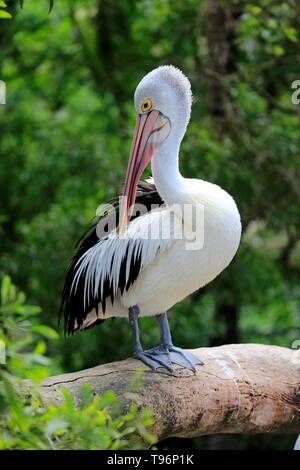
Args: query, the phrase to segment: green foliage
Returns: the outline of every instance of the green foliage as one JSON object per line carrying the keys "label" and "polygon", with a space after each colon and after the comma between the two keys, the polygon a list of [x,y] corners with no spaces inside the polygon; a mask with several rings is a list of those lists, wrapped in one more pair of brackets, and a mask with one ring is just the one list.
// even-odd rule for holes
{"label": "green foliage", "polygon": [[12,377],[18,379],[30,379],[36,383],[47,376],[49,371],[50,360],[44,356],[47,347],[46,340],[57,340],[58,336],[56,332],[48,326],[40,324],[37,318],[41,311],[39,307],[27,304],[25,293],[17,291],[9,276],[4,276],[2,280],[1,287],[0,324],[0,339],[5,346],[7,357],[7,361],[4,367],[1,371],[1,376],[7,380]]}
{"label": "green foliage", "polygon": [[[80,406],[75,406],[73,395],[66,389],[62,389],[63,400],[59,406],[44,403],[38,391],[38,383],[54,370],[51,361],[45,356],[46,348],[46,340],[57,340],[57,333],[49,327],[38,323],[37,318],[40,312],[40,308],[26,304],[23,292],[18,292],[8,276],[4,276],[1,286],[0,328],[0,341],[6,346],[7,362],[1,366],[0,399],[0,426],[1,430],[0,449],[106,449],[143,448],[146,443],[152,444],[156,440],[148,430],[153,423],[152,414],[147,410],[140,411],[132,400],[126,413],[122,413],[120,403],[113,392],[107,392],[101,397],[94,394],[90,386],[86,385],[81,388]],[[32,384],[29,391],[29,384],[22,382],[24,378],[29,379]]]}
{"label": "green foliage", "polygon": [[12,18],[12,15],[6,10],[7,6],[5,2],[1,0],[0,3],[0,19],[8,19]]}
{"label": "green foliage", "polygon": [[[7,4],[2,0],[0,0],[0,19],[8,19],[12,18],[12,15],[6,10],[7,6]],[[17,2],[22,9],[24,5],[24,0],[10,0],[10,5],[15,5]],[[54,5],[54,0],[49,0],[49,14],[52,10]]]}

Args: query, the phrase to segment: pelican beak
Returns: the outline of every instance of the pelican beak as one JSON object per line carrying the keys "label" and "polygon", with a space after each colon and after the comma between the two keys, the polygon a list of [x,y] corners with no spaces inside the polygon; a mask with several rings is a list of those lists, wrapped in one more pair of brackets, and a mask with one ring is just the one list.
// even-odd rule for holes
{"label": "pelican beak", "polygon": [[144,170],[152,158],[157,148],[169,133],[170,126],[166,126],[169,120],[163,116],[158,110],[153,110],[146,114],[137,115],[137,119],[130,154],[127,170],[123,195],[121,202],[119,225],[118,231],[119,235],[123,234],[131,218],[134,207],[138,183]]}

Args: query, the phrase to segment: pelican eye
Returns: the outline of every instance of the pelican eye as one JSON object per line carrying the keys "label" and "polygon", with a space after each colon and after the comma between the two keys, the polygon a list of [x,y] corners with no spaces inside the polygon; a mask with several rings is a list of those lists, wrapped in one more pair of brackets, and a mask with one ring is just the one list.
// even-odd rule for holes
{"label": "pelican eye", "polygon": [[146,99],[145,99],[142,104],[141,107],[142,112],[146,112],[150,110],[151,110],[152,106],[152,102],[150,98]]}

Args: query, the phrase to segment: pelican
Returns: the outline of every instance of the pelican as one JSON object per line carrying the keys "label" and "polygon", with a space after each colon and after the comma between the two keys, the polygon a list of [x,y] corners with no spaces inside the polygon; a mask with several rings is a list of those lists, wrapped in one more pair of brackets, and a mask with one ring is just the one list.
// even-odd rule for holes
{"label": "pelican", "polygon": [[[177,347],[173,344],[166,313],[172,306],[211,281],[229,265],[238,248],[241,235],[241,225],[239,212],[233,198],[219,186],[203,180],[186,178],[181,175],[179,168],[179,149],[190,119],[192,100],[191,86],[187,77],[177,68],[171,65],[164,65],[153,70],[142,79],[136,88],[134,102],[137,118],[122,197],[114,199],[100,215],[98,220],[77,244],[77,250],[69,266],[63,291],[60,313],[64,313],[66,334],[92,327],[111,317],[128,317],[133,335],[135,357],[153,369],[162,368],[172,370],[174,364],[192,370],[203,363],[190,352]],[[156,316],[160,329],[160,345],[145,351],[140,340],[139,317]],[[141,181],[142,173],[151,161],[153,180]],[[197,216],[197,208],[202,208],[201,217]],[[109,223],[115,215],[116,224]],[[178,228],[184,233],[178,236]],[[135,210],[137,206],[143,210]]]}

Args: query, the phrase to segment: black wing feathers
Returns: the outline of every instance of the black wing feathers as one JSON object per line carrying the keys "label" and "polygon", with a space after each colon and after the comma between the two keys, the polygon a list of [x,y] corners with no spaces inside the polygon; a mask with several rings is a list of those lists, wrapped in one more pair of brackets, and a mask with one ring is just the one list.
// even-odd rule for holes
{"label": "black wing feathers", "polygon": [[[97,243],[99,239],[97,235],[97,226],[100,220],[104,222],[109,215],[98,218],[79,240],[76,245],[76,251],[68,269],[62,294],[62,298],[59,316],[64,312],[65,333],[71,334],[82,326],[89,312],[95,309],[98,316],[98,309],[100,303],[104,314],[106,309],[106,299],[110,297],[112,304],[114,301],[114,292],[108,277],[104,281],[103,295],[98,294],[97,299],[90,295],[90,300],[88,304],[84,304],[84,287],[85,281],[84,276],[80,277],[75,293],[72,287],[77,267],[77,263],[84,253]],[[127,291],[137,278],[141,268],[141,254],[133,252],[130,262],[130,276],[126,284],[126,268],[128,253],[127,250],[121,264],[118,282],[118,286],[122,294],[126,288]],[[153,206],[160,206],[164,203],[158,193],[154,184],[145,182],[140,182],[138,186],[137,194],[135,203],[144,205],[149,213]],[[110,203],[116,209],[116,222],[118,225],[119,211],[119,197],[115,197]],[[98,319],[92,325],[87,326],[89,328],[105,321]],[[137,215],[131,219],[138,217]],[[113,262],[113,254],[111,262]]]}

